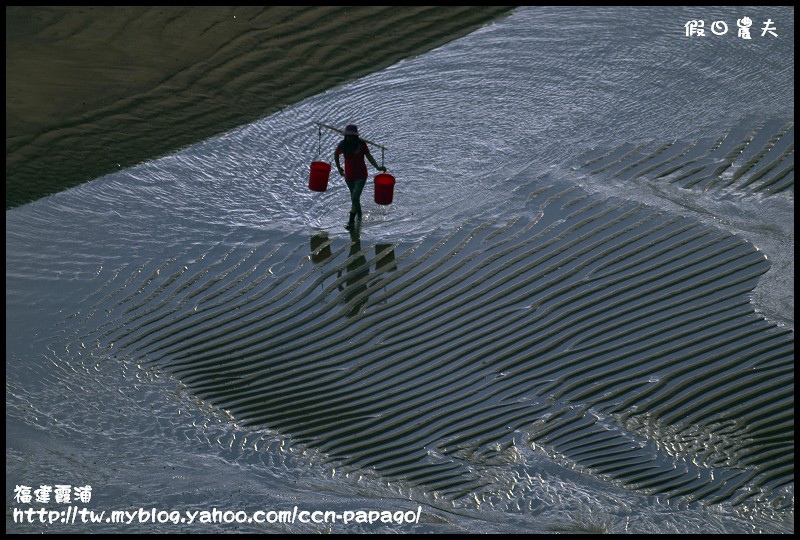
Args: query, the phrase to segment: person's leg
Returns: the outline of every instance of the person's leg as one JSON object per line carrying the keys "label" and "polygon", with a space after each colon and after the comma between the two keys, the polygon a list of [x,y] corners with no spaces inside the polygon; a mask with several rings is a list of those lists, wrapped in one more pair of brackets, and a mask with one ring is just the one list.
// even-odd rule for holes
{"label": "person's leg", "polygon": [[363,191],[366,183],[366,179],[361,180],[357,180],[353,182],[354,186],[351,192],[352,209],[351,212],[355,213],[359,221],[362,217],[362,210],[360,202],[360,198]]}
{"label": "person's leg", "polygon": [[351,196],[351,207],[349,216],[349,220],[345,228],[349,230],[354,227],[355,211],[353,205],[354,191],[356,188],[356,181],[349,180],[345,180]]}
{"label": "person's leg", "polygon": [[351,209],[348,223],[346,226],[347,229],[352,229],[355,225],[355,220],[356,216],[360,221],[362,217],[362,211],[360,203],[360,198],[366,183],[366,179],[360,180],[345,180],[351,195]]}

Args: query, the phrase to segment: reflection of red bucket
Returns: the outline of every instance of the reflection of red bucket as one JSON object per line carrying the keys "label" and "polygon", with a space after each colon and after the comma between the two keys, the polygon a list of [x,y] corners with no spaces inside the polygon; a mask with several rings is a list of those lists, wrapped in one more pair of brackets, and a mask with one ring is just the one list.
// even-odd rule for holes
{"label": "reflection of red bucket", "polygon": [[328,162],[313,161],[310,166],[309,189],[313,191],[322,192],[326,191],[328,183],[329,175],[332,166]]}
{"label": "reflection of red bucket", "polygon": [[395,177],[387,173],[381,173],[376,176],[374,180],[375,188],[374,199],[377,204],[382,205],[388,205],[392,203],[393,197],[393,190],[395,183]]}

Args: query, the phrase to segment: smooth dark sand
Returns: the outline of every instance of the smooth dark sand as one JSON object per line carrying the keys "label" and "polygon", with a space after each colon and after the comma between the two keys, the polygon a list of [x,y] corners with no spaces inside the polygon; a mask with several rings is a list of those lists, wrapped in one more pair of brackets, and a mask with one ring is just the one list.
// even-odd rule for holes
{"label": "smooth dark sand", "polygon": [[260,7],[6,7],[7,122],[6,209],[13,208],[151,158],[158,157],[278,111],[305,98],[432,49],[509,13],[511,6],[361,6],[357,7],[327,6],[298,7],[272,6]]}

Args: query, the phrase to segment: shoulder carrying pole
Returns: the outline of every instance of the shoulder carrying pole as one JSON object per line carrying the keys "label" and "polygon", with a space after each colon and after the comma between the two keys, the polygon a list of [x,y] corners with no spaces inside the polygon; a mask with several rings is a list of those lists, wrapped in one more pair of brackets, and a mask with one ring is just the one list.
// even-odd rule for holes
{"label": "shoulder carrying pole", "polygon": [[[324,127],[331,130],[335,131],[341,134],[344,134],[344,131],[332,126],[331,126],[317,122],[314,123],[320,127],[320,128]],[[386,147],[377,143],[361,138],[365,142],[374,146],[381,148],[382,152],[386,149]],[[320,138],[321,136],[321,128],[320,130]]]}

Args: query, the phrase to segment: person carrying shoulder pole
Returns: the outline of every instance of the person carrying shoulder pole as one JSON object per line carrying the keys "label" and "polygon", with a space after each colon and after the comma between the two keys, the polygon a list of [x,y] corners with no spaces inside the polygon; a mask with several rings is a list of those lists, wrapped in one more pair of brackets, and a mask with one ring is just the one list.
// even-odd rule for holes
{"label": "person carrying shoulder pole", "polygon": [[[379,166],[370,151],[366,142],[359,137],[357,126],[350,124],[345,127],[343,140],[337,144],[334,154],[334,159],[339,175],[343,176],[350,192],[351,198],[351,207],[348,224],[344,227],[349,230],[355,228],[355,219],[362,220],[362,213],[360,198],[365,186],[369,174],[364,159],[365,157],[378,171],[386,172],[386,167]],[[339,157],[344,154],[344,170]]]}

